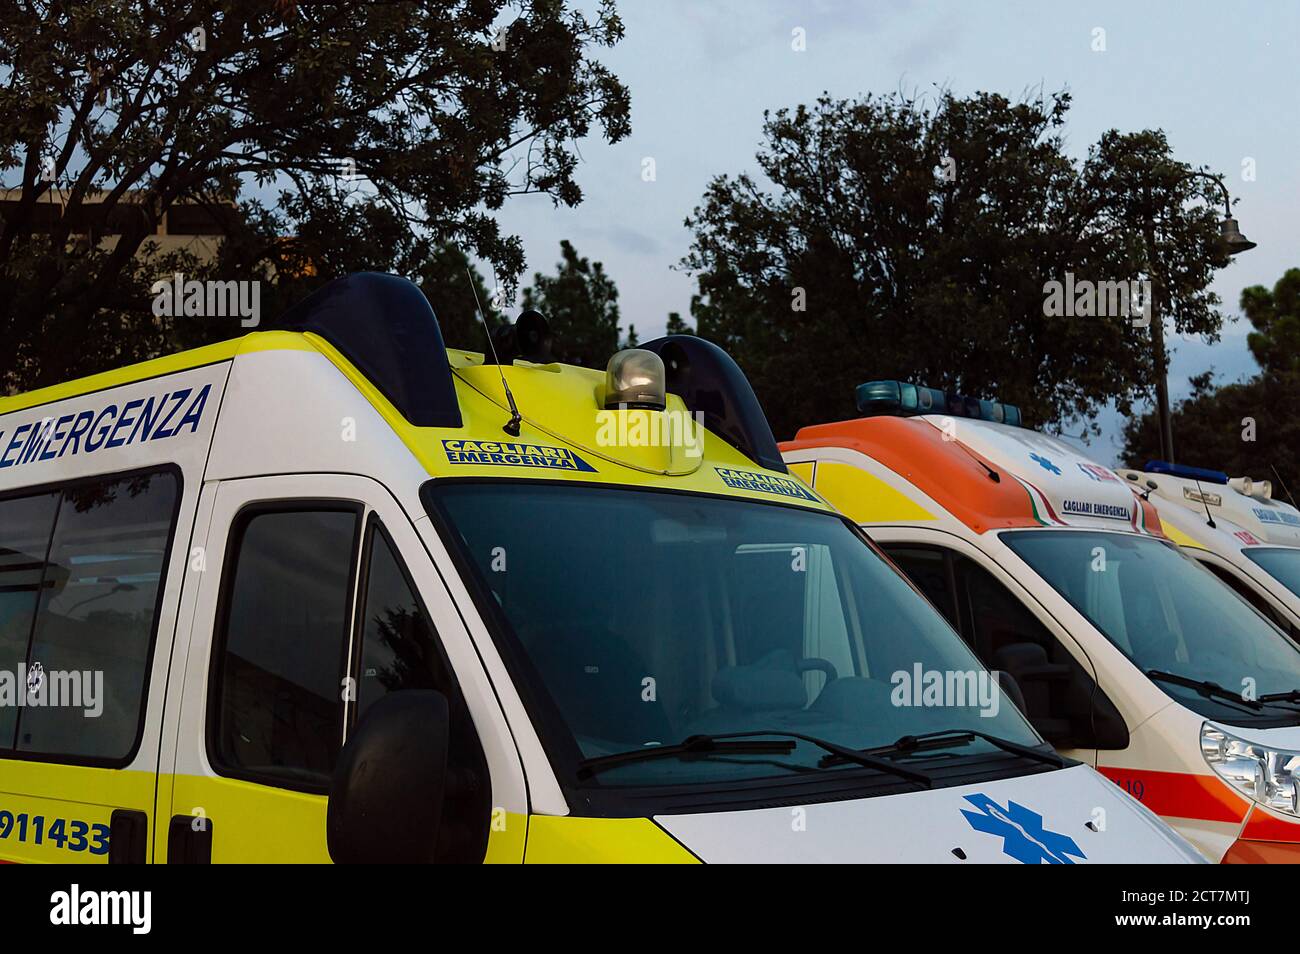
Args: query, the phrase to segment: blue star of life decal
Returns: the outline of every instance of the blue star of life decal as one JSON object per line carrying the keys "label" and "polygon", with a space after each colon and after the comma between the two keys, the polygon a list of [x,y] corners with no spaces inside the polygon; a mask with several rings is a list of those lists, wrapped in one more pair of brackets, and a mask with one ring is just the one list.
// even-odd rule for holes
{"label": "blue star of life decal", "polygon": [[1029,457],[1045,469],[1056,475],[1061,475],[1061,469],[1048,458],[1041,456],[1036,453],[1032,453]]}
{"label": "blue star of life decal", "polygon": [[1009,799],[1005,809],[983,793],[964,796],[978,811],[962,809],[961,813],[975,830],[1001,837],[1003,841],[1002,849],[1005,854],[1025,864],[1075,864],[1070,855],[1086,861],[1086,856],[1073,839],[1063,834],[1046,829],[1041,815]]}

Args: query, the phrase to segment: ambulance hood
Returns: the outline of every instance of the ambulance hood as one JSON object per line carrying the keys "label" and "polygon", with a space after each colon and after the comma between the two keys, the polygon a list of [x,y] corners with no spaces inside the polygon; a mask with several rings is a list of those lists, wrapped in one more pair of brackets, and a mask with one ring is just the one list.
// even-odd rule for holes
{"label": "ambulance hood", "polygon": [[929,415],[923,418],[1019,481],[1030,494],[1037,517],[1046,524],[1119,530],[1145,530],[1145,516],[1134,492],[1114,471],[1093,461],[1065,442],[1033,430],[974,419]]}
{"label": "ambulance hood", "polygon": [[1126,793],[1084,764],[1065,769],[966,786],[856,800],[735,812],[659,816],[654,820],[706,863],[853,863],[876,862],[931,863],[1187,863],[1204,861],[1195,849]]}

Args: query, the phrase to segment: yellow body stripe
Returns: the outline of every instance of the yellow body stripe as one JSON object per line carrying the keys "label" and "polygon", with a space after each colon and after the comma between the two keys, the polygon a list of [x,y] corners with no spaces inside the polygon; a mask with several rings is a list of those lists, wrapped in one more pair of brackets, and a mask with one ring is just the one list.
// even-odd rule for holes
{"label": "yellow body stripe", "polygon": [[1161,527],[1165,535],[1180,546],[1208,550],[1208,548],[1184,532],[1161,520]]}
{"label": "yellow body stripe", "polygon": [[9,759],[0,760],[0,861],[32,863],[107,863],[107,854],[94,849],[107,845],[108,828],[113,810],[118,808],[142,811],[152,819],[154,802],[154,775],[150,772],[89,767]]}
{"label": "yellow body stripe", "polygon": [[819,461],[817,465],[815,487],[819,494],[856,522],[864,523],[935,520],[935,516],[919,504],[878,477],[853,465],[831,461]]}
{"label": "yellow body stripe", "polygon": [[797,477],[810,487],[814,485],[814,465],[811,461],[801,463],[791,463],[787,464],[791,473]]}
{"label": "yellow body stripe", "polygon": [[698,859],[649,818],[604,818],[533,816],[529,822],[526,862],[531,863],[603,863],[630,862],[646,864],[685,863],[698,863]]}

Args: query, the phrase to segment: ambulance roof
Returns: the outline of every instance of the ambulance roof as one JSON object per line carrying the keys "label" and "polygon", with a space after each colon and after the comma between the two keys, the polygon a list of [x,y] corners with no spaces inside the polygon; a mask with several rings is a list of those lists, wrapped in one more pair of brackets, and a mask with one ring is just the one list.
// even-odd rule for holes
{"label": "ambulance roof", "polygon": [[1174,507],[1190,511],[1203,523],[1207,522],[1207,511],[1218,522],[1226,520],[1247,533],[1234,535],[1245,546],[1266,544],[1300,546],[1300,511],[1288,503],[1260,495],[1246,495],[1228,483],[1195,479],[1165,472],[1151,472],[1124,469],[1118,473],[1134,485],[1149,491],[1159,510]]}
{"label": "ambulance roof", "polygon": [[[114,397],[101,392],[231,362],[248,368],[276,397],[259,424],[271,440],[278,429],[305,428],[315,409],[312,395],[295,393],[294,361],[327,362],[343,376],[305,378],[347,400],[368,402],[432,477],[550,479],[668,488],[787,503],[824,510],[830,507],[786,469],[752,391],[730,357],[706,341],[672,336],[646,344],[666,361],[666,409],[604,408],[605,372],[553,362],[537,363],[506,353],[500,365],[485,363],[485,355],[443,348],[431,309],[416,286],[393,276],[350,276],[330,284],[306,301],[323,300],[327,308],[310,310],[295,330],[267,331],[0,400],[0,462],[63,457],[59,448],[41,453],[64,436],[63,420],[113,407]],[[517,435],[505,431],[512,414],[502,381],[507,382],[521,416]],[[427,316],[394,330],[394,310],[408,315],[422,307]],[[223,404],[235,401],[242,377],[232,373]],[[309,423],[337,431],[338,420]],[[134,436],[139,427],[120,429]],[[367,464],[382,470],[383,460]],[[85,451],[79,446],[66,460]]]}
{"label": "ambulance roof", "polygon": [[838,446],[861,452],[907,480],[976,532],[1004,527],[1069,526],[1161,534],[1153,506],[1141,500],[1116,473],[1062,441],[1036,431],[978,419],[938,415],[910,417],[876,416],[802,428],[791,442],[781,445],[787,453],[809,448]]}

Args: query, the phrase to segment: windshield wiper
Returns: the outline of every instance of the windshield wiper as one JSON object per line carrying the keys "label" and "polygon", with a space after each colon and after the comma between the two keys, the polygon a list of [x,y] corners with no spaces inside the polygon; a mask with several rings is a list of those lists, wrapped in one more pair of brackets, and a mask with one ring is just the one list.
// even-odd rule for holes
{"label": "windshield wiper", "polygon": [[[891,744],[858,751],[860,755],[883,756],[903,754],[967,744],[978,738],[1004,751],[1060,768],[1066,765],[1065,759],[1053,751],[1027,746],[992,734],[970,729],[950,729],[915,735],[904,735]],[[828,755],[821,760],[819,765],[834,764],[840,760],[838,755]]]}
{"label": "windshield wiper", "polygon": [[1162,681],[1192,689],[1207,698],[1215,698],[1241,705],[1255,711],[1263,708],[1263,700],[1249,700],[1242,697],[1240,693],[1235,692],[1215,682],[1207,680],[1200,680],[1170,672],[1152,669],[1144,674],[1154,681]]}
{"label": "windshield wiper", "polygon": [[588,778],[600,771],[623,764],[665,758],[684,758],[731,754],[788,754],[796,748],[796,742],[786,740],[752,741],[731,741],[735,736],[694,735],[676,744],[652,746],[586,759],[579,764],[577,774],[579,778]]}
{"label": "windshield wiper", "polygon": [[1279,702],[1300,704],[1300,690],[1294,689],[1283,692],[1275,693],[1269,693],[1258,697],[1256,701],[1263,703]]}
{"label": "windshield wiper", "polygon": [[[586,759],[578,765],[578,778],[586,778],[609,767],[632,762],[669,757],[705,757],[716,754],[753,753],[789,753],[795,749],[795,742],[786,740],[800,740],[818,747],[846,761],[896,776],[930,788],[932,779],[924,773],[899,766],[887,760],[813,736],[781,730],[757,730],[745,732],[691,736],[682,742],[671,745],[650,747]],[[782,738],[756,741],[767,736],[776,736]]]}

